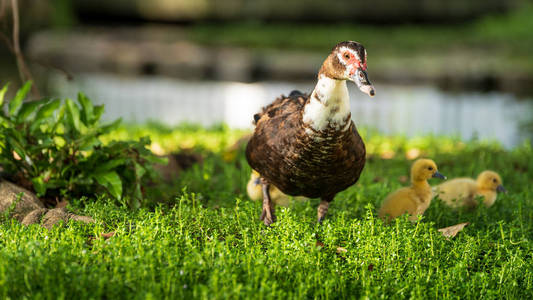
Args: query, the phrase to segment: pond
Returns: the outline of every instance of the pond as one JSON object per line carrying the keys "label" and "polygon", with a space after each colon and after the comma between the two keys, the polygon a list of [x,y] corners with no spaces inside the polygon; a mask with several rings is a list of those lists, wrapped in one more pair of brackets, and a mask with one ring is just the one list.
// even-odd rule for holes
{"label": "pond", "polygon": [[[313,89],[314,83],[265,82],[249,83],[206,81],[188,81],[177,79],[153,76],[147,77],[120,77],[115,75],[95,74],[81,74],[71,81],[59,76],[49,78],[49,89],[55,95],[74,98],[78,91],[83,91],[95,102],[106,106],[105,120],[110,120],[120,117],[129,122],[141,122],[153,120],[172,125],[187,122],[208,126],[223,122],[234,128],[252,128],[252,116],[263,106],[270,102],[281,94],[289,94],[294,88],[308,93]],[[352,117],[357,125],[377,129],[386,134],[397,134],[412,136],[423,134],[454,135],[466,140],[474,138],[486,140],[497,140],[508,148],[521,143],[530,134],[521,128],[527,122],[531,122],[533,114],[533,101],[520,100],[509,94],[466,92],[454,93],[444,92],[430,86],[405,86],[383,85],[376,82],[376,97],[370,98],[358,91],[354,84],[348,83],[351,101]]]}

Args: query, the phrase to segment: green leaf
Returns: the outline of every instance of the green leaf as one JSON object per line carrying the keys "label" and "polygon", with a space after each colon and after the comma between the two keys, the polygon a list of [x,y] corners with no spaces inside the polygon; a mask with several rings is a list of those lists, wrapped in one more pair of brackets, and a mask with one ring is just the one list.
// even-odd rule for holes
{"label": "green leaf", "polygon": [[40,177],[36,177],[31,180],[33,184],[33,186],[37,194],[37,196],[43,196],[46,192],[47,187],[46,186],[42,177],[43,176],[38,176]]}
{"label": "green leaf", "polygon": [[109,133],[110,132],[118,128],[122,121],[122,118],[120,118],[109,124],[102,126],[101,127],[100,133],[103,134]]}
{"label": "green leaf", "polygon": [[[26,156],[24,149],[20,143],[14,138],[11,135],[6,137],[7,142],[16,153],[20,156],[23,161],[25,160]],[[11,154],[6,154],[9,155]]]}
{"label": "green leaf", "polygon": [[[68,181],[61,179],[49,179],[47,183],[46,181],[46,188],[49,189],[55,189],[64,187],[68,185]],[[93,179],[89,179],[90,182]]]}
{"label": "green leaf", "polygon": [[141,179],[144,175],[146,173],[146,169],[141,165],[136,162],[135,163],[135,170],[137,179]]}
{"label": "green leaf", "polygon": [[17,118],[18,122],[25,121],[28,117],[30,115],[37,110],[38,107],[47,101],[48,100],[43,99],[43,100],[27,102],[23,104],[18,114]]}
{"label": "green leaf", "polygon": [[104,105],[96,105],[98,106],[94,106],[93,115],[94,119],[93,120],[93,124],[97,123],[100,119],[104,111]]}
{"label": "green leaf", "polygon": [[13,116],[17,111],[21,105],[23,101],[31,87],[32,81],[27,81],[22,88],[18,90],[14,98],[10,101],[9,106],[9,112],[10,116]]}
{"label": "green leaf", "polygon": [[101,173],[108,172],[114,169],[119,166],[124,165],[126,161],[126,159],[115,159],[101,164],[96,168],[95,173]]}
{"label": "green leaf", "polygon": [[62,104],[57,115],[55,119],[55,123],[51,131],[52,132],[58,134],[63,134],[65,133],[64,122],[63,122],[66,109],[66,106]]}
{"label": "green leaf", "polygon": [[42,106],[41,107],[36,114],[36,115],[33,121],[38,123],[45,119],[46,119],[52,116],[54,112],[58,109],[61,103],[61,101],[57,99],[47,103]]}
{"label": "green leaf", "polygon": [[98,183],[106,188],[112,196],[119,200],[121,199],[122,193],[122,182],[119,176],[116,172],[112,171],[110,172],[102,173],[98,173],[92,176],[97,180]]}
{"label": "green leaf", "polygon": [[54,136],[53,139],[54,144],[58,147],[56,148],[63,148],[61,147],[65,146],[66,142],[64,138],[60,136]]}
{"label": "green leaf", "polygon": [[54,113],[61,104],[60,100],[55,100],[51,101],[41,106],[37,112],[31,123],[30,128],[30,133],[32,134],[36,134],[37,129],[41,129],[41,125],[44,121],[49,119]]}
{"label": "green leaf", "polygon": [[71,123],[74,127],[76,130],[80,131],[80,114],[78,106],[70,99],[66,99],[67,110],[67,114],[69,118]]}
{"label": "green leaf", "polygon": [[51,147],[55,145],[54,140],[52,137],[48,136],[45,136],[41,137],[38,143],[40,144],[33,146],[35,150],[40,149],[45,149]]}
{"label": "green leaf", "polygon": [[91,102],[82,92],[78,93],[78,101],[80,104],[82,109],[81,112],[81,120],[86,124],[84,125],[89,126],[93,121],[94,116],[93,113],[94,108]]}
{"label": "green leaf", "polygon": [[97,138],[93,136],[86,139],[84,139],[84,141],[79,144],[79,149],[83,151],[86,151],[91,150],[95,147],[101,144],[101,141]]}
{"label": "green leaf", "polygon": [[136,197],[132,197],[128,203],[129,203],[129,207],[133,208],[134,209],[139,209],[141,206],[140,198]]}
{"label": "green leaf", "polygon": [[4,97],[7,91],[8,85],[10,84],[6,84],[0,91],[0,108],[3,105]]}
{"label": "green leaf", "polygon": [[85,133],[86,131],[86,126],[81,122],[80,115],[80,111],[78,107],[75,103],[75,102],[70,99],[66,100],[67,111],[67,115],[69,120],[71,124],[77,131],[81,133]]}
{"label": "green leaf", "polygon": [[167,165],[168,163],[168,158],[166,157],[159,157],[155,155],[147,155],[142,157],[149,162],[153,164],[158,164]]}

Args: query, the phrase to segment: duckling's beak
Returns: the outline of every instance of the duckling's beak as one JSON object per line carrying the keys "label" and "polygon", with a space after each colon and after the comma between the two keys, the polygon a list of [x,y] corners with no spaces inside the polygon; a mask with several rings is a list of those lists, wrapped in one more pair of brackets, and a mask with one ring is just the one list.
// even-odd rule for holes
{"label": "duckling's beak", "polygon": [[496,192],[500,192],[507,193],[507,191],[504,187],[504,186],[500,184],[501,185],[498,185],[496,190],[498,191]]}
{"label": "duckling's beak", "polygon": [[444,179],[448,178],[441,173],[437,171],[438,172],[436,172],[431,176],[434,178],[438,178],[446,180]]}
{"label": "duckling's beak", "polygon": [[368,75],[366,71],[360,68],[357,68],[356,72],[349,78],[353,81],[354,81],[360,90],[362,92],[370,96],[371,97],[375,96],[375,90],[368,78]]}

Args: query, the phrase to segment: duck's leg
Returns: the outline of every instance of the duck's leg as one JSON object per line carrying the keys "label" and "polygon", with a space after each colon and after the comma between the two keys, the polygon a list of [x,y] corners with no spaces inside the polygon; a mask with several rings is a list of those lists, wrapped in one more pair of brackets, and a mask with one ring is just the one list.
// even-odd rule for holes
{"label": "duck's leg", "polygon": [[264,223],[264,224],[268,226],[275,222],[275,217],[273,204],[272,204],[269,191],[270,187],[270,185],[267,180],[261,177],[262,190],[263,194],[263,204],[262,213],[260,218]]}
{"label": "duck's leg", "polygon": [[321,198],[321,201],[318,207],[317,212],[318,223],[322,223],[323,220],[328,211],[330,203],[333,200],[334,196],[327,196],[329,197],[325,197]]}

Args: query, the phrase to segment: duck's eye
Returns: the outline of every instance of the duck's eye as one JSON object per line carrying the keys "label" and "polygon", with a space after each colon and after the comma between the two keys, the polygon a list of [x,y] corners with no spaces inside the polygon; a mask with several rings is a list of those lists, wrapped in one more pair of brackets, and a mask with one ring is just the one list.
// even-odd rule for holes
{"label": "duck's eye", "polygon": [[495,184],[497,181],[497,179],[494,178],[493,181]]}
{"label": "duck's eye", "polygon": [[429,165],[428,170],[432,171],[433,169],[434,168],[430,166]]}
{"label": "duck's eye", "polygon": [[363,73],[361,72],[359,72],[359,76],[362,80],[363,78]]}
{"label": "duck's eye", "polygon": [[344,56],[346,59],[349,59],[350,57],[351,56],[347,53],[345,53]]}

